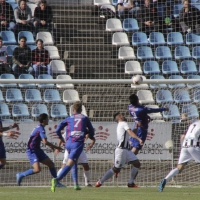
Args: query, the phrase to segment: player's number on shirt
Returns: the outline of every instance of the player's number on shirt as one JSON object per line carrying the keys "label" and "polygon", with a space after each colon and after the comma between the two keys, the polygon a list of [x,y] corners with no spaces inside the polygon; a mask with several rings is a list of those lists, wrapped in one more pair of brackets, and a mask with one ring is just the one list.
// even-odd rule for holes
{"label": "player's number on shirt", "polygon": [[76,127],[77,128],[81,120],[82,119],[75,119],[75,123],[74,127]]}
{"label": "player's number on shirt", "polygon": [[194,124],[192,129],[191,132],[192,134],[192,132],[196,126],[196,124]]}

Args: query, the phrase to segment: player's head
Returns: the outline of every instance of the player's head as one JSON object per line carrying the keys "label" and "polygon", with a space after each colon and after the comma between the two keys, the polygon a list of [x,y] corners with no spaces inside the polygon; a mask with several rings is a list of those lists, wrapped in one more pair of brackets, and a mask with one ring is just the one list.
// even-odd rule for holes
{"label": "player's head", "polygon": [[45,126],[46,125],[48,125],[48,115],[45,113],[41,113],[43,114],[40,114],[39,118],[39,122]]}
{"label": "player's head", "polygon": [[78,101],[74,103],[73,106],[73,113],[81,113],[82,111],[82,103],[79,101]]}
{"label": "player's head", "polygon": [[113,115],[114,121],[118,123],[120,121],[126,121],[126,120],[123,114],[119,112],[118,112]]}
{"label": "player's head", "polygon": [[138,105],[139,104],[139,100],[137,95],[135,94],[133,94],[129,96],[130,103],[133,105]]}

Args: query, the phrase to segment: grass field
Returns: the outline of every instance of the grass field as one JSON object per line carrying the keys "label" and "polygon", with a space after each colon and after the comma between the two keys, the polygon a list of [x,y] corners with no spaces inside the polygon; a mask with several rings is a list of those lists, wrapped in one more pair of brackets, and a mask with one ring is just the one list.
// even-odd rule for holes
{"label": "grass field", "polygon": [[76,191],[72,188],[56,188],[56,193],[51,193],[49,188],[44,187],[40,188],[24,187],[0,187],[0,199],[9,200],[188,200],[193,199],[191,200],[196,200],[200,199],[200,188],[165,188],[164,192],[160,193],[157,190],[157,188],[141,188],[137,189],[116,187],[117,188],[100,187],[102,188],[84,188],[80,191]]}

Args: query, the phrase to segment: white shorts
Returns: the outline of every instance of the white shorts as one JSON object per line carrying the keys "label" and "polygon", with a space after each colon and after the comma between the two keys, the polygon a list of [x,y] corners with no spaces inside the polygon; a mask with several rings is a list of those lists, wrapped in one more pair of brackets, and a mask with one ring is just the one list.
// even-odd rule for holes
{"label": "white shorts", "polygon": [[190,161],[193,160],[197,163],[200,163],[200,148],[198,147],[189,147],[187,148],[182,148],[180,154],[178,164],[182,164]]}
{"label": "white shorts", "polygon": [[132,161],[137,160],[138,160],[138,159],[134,153],[130,150],[117,148],[116,147],[115,151],[114,166],[117,168],[122,168],[126,165],[124,164],[127,164]]}
{"label": "white shorts", "polygon": [[[81,164],[88,163],[88,160],[85,152],[83,151],[85,150],[83,150],[80,155],[78,159],[77,164]],[[63,162],[63,164],[66,164],[68,159],[68,152],[69,151],[65,150]]]}

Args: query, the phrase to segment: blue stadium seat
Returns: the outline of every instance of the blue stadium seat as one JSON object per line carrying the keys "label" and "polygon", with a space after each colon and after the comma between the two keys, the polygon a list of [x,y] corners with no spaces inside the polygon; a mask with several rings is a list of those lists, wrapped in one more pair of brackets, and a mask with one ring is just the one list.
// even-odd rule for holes
{"label": "blue stadium seat", "polygon": [[200,45],[200,35],[192,33],[187,33],[186,36],[186,44],[189,45]]}
{"label": "blue stadium seat", "polygon": [[112,5],[116,6],[118,2],[118,0],[112,0]]}
{"label": "blue stadium seat", "polygon": [[191,102],[191,99],[189,94],[187,90],[181,89],[177,89],[176,91],[175,89],[174,96],[174,101],[177,103],[186,103]]}
{"label": "blue stadium seat", "polygon": [[151,32],[149,36],[149,41],[151,45],[165,45],[166,43],[166,41],[165,41],[163,33],[159,32]]}
{"label": "blue stadium seat", "polygon": [[178,108],[177,105],[171,104],[167,104],[164,106],[168,107],[169,111],[164,111],[163,113],[163,117],[166,119],[180,120],[180,113]]}
{"label": "blue stadium seat", "polygon": [[22,103],[17,103],[19,104],[14,104],[12,108],[12,116],[15,117],[28,117],[30,116],[29,113],[27,105]]}
{"label": "blue stadium seat", "polygon": [[177,63],[175,61],[171,60],[167,60],[163,62],[162,65],[162,73],[165,74],[179,74],[180,73],[178,69]]}
{"label": "blue stadium seat", "polygon": [[191,57],[190,51],[188,47],[186,46],[177,46],[175,49],[174,55],[175,59],[190,59]]}
{"label": "blue stadium seat", "polygon": [[68,116],[67,109],[66,111],[66,106],[62,104],[53,104],[51,107],[51,117],[54,118],[64,118]]}
{"label": "blue stadium seat", "polygon": [[[19,83],[19,87],[22,88],[34,88],[37,86],[33,83],[23,83],[25,84]],[[21,74],[19,77],[19,79],[34,79],[34,77],[30,74]]]}
{"label": "blue stadium seat", "polygon": [[197,108],[196,105],[192,104],[186,104],[188,105],[183,105],[182,110],[182,115],[183,113],[186,114],[187,118],[191,119],[198,118],[199,118],[199,113]]}
{"label": "blue stadium seat", "polygon": [[61,102],[60,95],[58,91],[59,90],[53,89],[46,89],[44,93],[44,101],[48,103],[53,103],[51,102],[56,103],[57,101],[57,103]]}
{"label": "blue stadium seat", "polygon": [[[193,84],[189,83],[188,82],[187,87],[190,88],[200,87],[200,83]],[[198,75],[190,75],[186,78],[189,79],[200,79],[200,76]]]}
{"label": "blue stadium seat", "polygon": [[170,91],[168,90],[158,90],[156,94],[156,102],[159,103],[172,103],[173,101],[172,95]]}
{"label": "blue stadium seat", "polygon": [[140,46],[139,48],[138,46],[137,53],[137,58],[143,60],[147,60],[154,59],[154,58],[151,47],[147,46]]}
{"label": "blue stadium seat", "polygon": [[1,33],[0,31],[0,35],[3,39],[3,44],[6,45],[13,44],[17,44],[14,33],[11,31],[2,31]]}
{"label": "blue stadium seat", "polygon": [[[47,74],[40,74],[38,77],[38,79],[53,79],[51,75]],[[41,88],[54,88],[54,84],[38,84],[38,87]]]}
{"label": "blue stadium seat", "polygon": [[[168,84],[168,87],[171,88],[185,88],[185,84],[184,83],[180,83],[174,84],[175,83],[172,83]],[[183,77],[179,75],[172,75],[168,78],[171,79],[183,79]]]}
{"label": "blue stadium seat", "polygon": [[180,10],[183,8],[183,4],[176,4],[175,6],[174,4],[173,11],[173,15],[175,18],[179,17]]}
{"label": "blue stadium seat", "polygon": [[19,6],[18,5],[16,2],[10,2],[8,3],[12,6],[13,12],[15,8]]}
{"label": "blue stadium seat", "polygon": [[32,51],[36,49],[38,47],[35,45],[28,45],[28,46],[31,50]]}
{"label": "blue stadium seat", "polygon": [[131,31],[138,31],[139,29],[138,23],[136,19],[132,18],[127,18],[125,19],[124,19],[123,23],[122,27],[123,25],[123,30],[128,32]]}
{"label": "blue stadium seat", "polygon": [[160,72],[159,65],[157,61],[145,61],[143,65],[143,70],[145,74],[160,74]]}
{"label": "blue stadium seat", "polygon": [[39,117],[40,114],[44,113],[48,114],[47,106],[44,104],[34,104],[32,107],[31,113],[32,117],[37,118],[35,117]]}
{"label": "blue stadium seat", "polygon": [[[1,74],[0,79],[15,79],[15,76],[12,74]],[[17,87],[17,84],[15,83],[2,83],[1,82],[0,87]]]}
{"label": "blue stadium seat", "polygon": [[199,60],[200,58],[200,46],[197,46],[193,48],[192,51],[192,57],[197,60]]}
{"label": "blue stadium seat", "polygon": [[[165,84],[150,84],[150,88],[154,89],[157,88],[167,88],[167,85]],[[165,79],[164,76],[160,75],[153,75],[149,78],[152,79],[163,79],[161,80]]]}
{"label": "blue stadium seat", "polygon": [[182,74],[196,74],[198,73],[196,65],[194,61],[190,60],[185,60],[181,62],[180,66],[180,70]]}
{"label": "blue stadium seat", "polygon": [[3,97],[2,91],[0,89],[0,102],[4,102],[5,101]]}
{"label": "blue stadium seat", "polygon": [[193,3],[191,3],[191,5],[198,9],[200,12],[200,4],[198,0],[197,2]]}
{"label": "blue stadium seat", "polygon": [[200,89],[198,89],[194,91],[193,99],[195,103],[200,103]]}
{"label": "blue stadium seat", "polygon": [[23,98],[20,90],[15,88],[11,88],[13,89],[8,89],[6,92],[6,101],[10,103],[13,102],[23,102]]}
{"label": "blue stadium seat", "polygon": [[27,89],[25,93],[25,101],[30,103],[31,102],[42,102],[41,94],[39,90],[37,89]]}
{"label": "blue stadium seat", "polygon": [[170,32],[169,34],[168,32],[167,39],[167,44],[170,45],[180,45],[184,44],[183,37],[181,33],[179,32]]}
{"label": "blue stadium seat", "polygon": [[6,118],[10,117],[10,112],[7,104],[5,103],[0,103],[0,118],[3,119],[1,118]]}
{"label": "blue stadium seat", "polygon": [[157,4],[157,8],[158,16],[162,18],[166,17],[165,16],[166,5],[164,4]]}
{"label": "blue stadium seat", "polygon": [[148,45],[149,44],[146,33],[142,32],[135,32],[134,34],[133,32],[132,39],[132,44],[133,46]]}
{"label": "blue stadium seat", "polygon": [[19,39],[23,36],[25,36],[27,39],[26,44],[29,45],[35,44],[35,40],[34,40],[32,32],[28,31],[20,31],[18,34],[18,42],[19,44]]}
{"label": "blue stadium seat", "polygon": [[155,55],[156,59],[162,60],[163,59],[172,59],[172,55],[169,47],[167,46],[159,46],[156,48]]}
{"label": "blue stadium seat", "polygon": [[19,46],[15,45],[10,45],[7,47],[8,57],[12,57],[13,55],[14,49]]}

